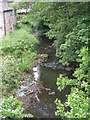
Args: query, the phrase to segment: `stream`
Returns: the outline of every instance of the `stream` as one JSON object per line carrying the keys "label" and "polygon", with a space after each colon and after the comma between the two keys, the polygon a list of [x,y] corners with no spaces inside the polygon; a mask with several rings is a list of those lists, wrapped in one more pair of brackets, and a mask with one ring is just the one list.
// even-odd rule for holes
{"label": "stream", "polygon": [[[65,102],[66,98],[66,94],[69,94],[70,92],[70,87],[68,86],[63,90],[60,93],[57,89],[56,82],[57,78],[61,72],[61,74],[67,74],[69,77],[71,74],[71,72],[67,70],[61,65],[59,65],[55,56],[55,51],[52,46],[52,42],[51,41],[46,39],[47,38],[43,38],[41,39],[40,40],[40,44],[37,49],[37,53],[40,54],[48,54],[47,60],[46,61],[42,63],[38,63],[36,67],[35,65],[33,68],[32,74],[33,74],[33,80],[26,80],[21,86],[19,90],[17,95],[19,100],[20,99],[23,103],[24,111],[24,113],[30,113],[34,115],[34,118],[57,118],[57,116],[55,116],[56,107],[54,102],[56,98],[58,98],[63,102]],[[30,74],[28,73],[28,76],[32,75]]]}

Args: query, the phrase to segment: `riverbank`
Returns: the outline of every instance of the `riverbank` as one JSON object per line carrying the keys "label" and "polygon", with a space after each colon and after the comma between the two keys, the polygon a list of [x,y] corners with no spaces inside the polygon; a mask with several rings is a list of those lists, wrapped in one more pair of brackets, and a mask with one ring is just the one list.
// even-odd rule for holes
{"label": "riverbank", "polygon": [[[70,91],[70,87],[67,87],[63,92],[59,93],[59,91],[57,89],[56,83],[57,77],[58,77],[60,73],[62,73],[70,75],[70,71],[65,70],[65,68],[60,65],[59,66],[57,62],[54,61],[57,61],[55,56],[55,52],[52,46],[52,42],[51,42],[45,38],[40,40],[40,43],[37,49],[38,57],[36,58],[37,62],[37,64],[32,68],[32,72],[30,73],[24,74],[27,76],[21,86],[19,90],[17,95],[19,100],[23,102],[24,112],[27,113],[31,113],[33,114],[35,118],[56,118],[55,114],[56,108],[54,102],[56,98],[60,98],[63,101],[65,101],[66,97],[66,93],[67,95]],[[30,77],[32,79],[27,79]],[[46,43],[45,41],[46,39]]]}

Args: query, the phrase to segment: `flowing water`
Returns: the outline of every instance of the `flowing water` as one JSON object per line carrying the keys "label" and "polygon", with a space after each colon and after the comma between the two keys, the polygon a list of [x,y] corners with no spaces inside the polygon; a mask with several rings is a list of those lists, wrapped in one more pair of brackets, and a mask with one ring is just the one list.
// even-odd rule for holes
{"label": "flowing water", "polygon": [[[48,57],[46,62],[42,64],[38,64],[37,66],[33,67],[33,72],[34,80],[30,81],[28,81],[24,84],[22,84],[18,93],[18,96],[21,101],[23,101],[25,110],[23,111],[26,113],[31,113],[33,114],[35,118],[56,118],[55,114],[56,108],[55,104],[54,102],[56,98],[58,98],[63,102],[65,102],[66,96],[67,93],[68,95],[70,91],[70,87],[68,86],[63,90],[60,93],[57,89],[56,82],[57,78],[61,72],[62,75],[63,73],[68,75],[69,77],[71,74],[69,70],[69,72],[61,65],[59,65],[55,56],[55,51],[51,45],[52,45],[52,42],[50,40],[42,39],[41,38],[40,44],[37,51],[39,55],[40,54],[48,54],[49,57]],[[25,96],[25,91],[29,90],[28,91],[30,92],[26,95]]]}

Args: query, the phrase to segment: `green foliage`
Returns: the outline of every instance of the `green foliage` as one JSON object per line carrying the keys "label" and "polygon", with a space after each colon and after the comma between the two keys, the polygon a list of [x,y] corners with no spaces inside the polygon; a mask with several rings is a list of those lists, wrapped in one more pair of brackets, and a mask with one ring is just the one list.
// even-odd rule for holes
{"label": "green foliage", "polygon": [[47,30],[44,26],[43,28],[44,34],[50,39],[55,39],[55,41],[54,45],[56,49],[56,55],[59,59],[59,62],[65,65],[71,64],[69,63],[72,62],[76,61],[76,58],[79,53],[79,51],[83,46],[84,48],[84,44],[87,45],[88,45],[89,36],[88,33],[90,28],[89,24],[88,3],[65,3],[61,2],[57,3],[58,2],[42,3],[36,2],[36,3],[32,5],[32,10],[30,13],[30,22],[34,28],[35,26],[36,28],[36,32],[40,31],[36,27],[40,21],[43,25],[47,26],[48,29]]}
{"label": "green foliage", "polygon": [[21,29],[14,31],[11,35],[7,36],[3,39],[2,46],[1,45],[2,54],[8,55],[6,54],[13,55],[15,57],[21,57],[22,53],[25,51],[32,51],[33,52],[35,48],[35,47],[38,43],[38,40],[26,30],[24,29]]}
{"label": "green foliage", "polygon": [[68,35],[66,35],[65,43],[61,44],[61,45],[58,49],[56,54],[58,54],[56,55],[60,58],[60,62],[65,65],[70,63],[71,62],[76,61],[78,55],[81,48],[85,46],[88,46],[89,36],[89,34],[88,33],[90,28],[85,23],[81,23],[80,25],[80,23],[73,29],[72,33],[71,31]]}
{"label": "green foliage", "polygon": [[73,79],[70,79],[66,76],[61,74],[57,79],[56,85],[58,86],[58,90],[61,91],[67,86],[69,85],[70,86],[76,86],[77,84],[77,80],[75,79],[71,80]]}
{"label": "green foliage", "polygon": [[16,25],[17,29],[24,28],[22,27],[27,28],[28,28],[30,32],[31,31],[33,30],[31,30],[32,26],[30,22],[30,17],[29,13],[25,14],[21,15],[23,14],[16,14],[17,24]]}
{"label": "green foliage", "polygon": [[[57,110],[56,115],[60,116],[63,118],[89,118],[90,116],[89,109],[90,109],[88,101],[90,94],[90,54],[88,54],[89,50],[88,51],[88,46],[90,38],[89,37],[90,30],[89,3],[87,2],[59,2],[46,2],[44,3],[40,2],[36,2],[32,4],[32,9],[29,14],[22,17],[23,19],[19,21],[18,22],[21,27],[24,22],[25,26],[27,23],[31,26],[33,30],[32,31],[37,33],[40,32],[41,34],[43,33],[50,39],[54,39],[54,46],[56,49],[56,55],[59,59],[59,62],[63,64],[68,66],[70,64],[74,62],[76,62],[79,64],[73,74],[74,79],[69,79],[69,77],[64,75],[60,75],[57,79],[57,84],[59,92],[60,91],[66,87],[67,85],[71,86],[71,93],[67,96],[67,100],[64,104],[59,100],[58,99],[55,101]],[[4,54],[5,56],[5,53],[13,56],[16,58],[23,58],[23,56],[28,56],[29,49],[27,47],[25,48],[22,44],[22,41],[19,46],[22,46],[24,47],[21,48],[19,47],[19,50],[14,52],[14,51],[13,47],[8,47],[5,49],[2,48],[3,51],[5,51]],[[27,60],[23,59],[21,63],[20,61],[19,67],[23,70],[28,68],[27,67],[26,61],[28,64],[28,58]],[[65,108],[69,106],[70,107],[70,111],[66,111]],[[24,36],[24,33],[22,39],[25,38],[25,41],[27,37]],[[20,53],[22,53],[22,49],[25,53],[24,55]],[[27,46],[28,46],[28,42],[25,42],[25,47],[27,43]],[[19,5],[23,7],[25,7],[26,6],[22,3],[24,5]],[[26,53],[26,50],[23,49],[28,49]],[[29,47],[34,48],[30,46],[29,46]],[[17,37],[18,38],[19,34]]]}
{"label": "green foliage", "polygon": [[8,55],[4,57],[3,56],[3,60],[2,75],[2,92],[3,90],[2,94],[4,95],[13,94],[17,91],[16,90],[19,86],[21,78],[21,73],[18,67],[18,61],[13,57]]}
{"label": "green foliage", "polygon": [[57,110],[55,113],[56,116],[61,116],[63,118],[65,113],[64,112],[65,109],[63,104],[62,104],[60,100],[56,99],[55,102]]}
{"label": "green foliage", "polygon": [[[64,76],[60,75],[60,76],[57,80],[57,84],[59,91],[60,91],[66,87],[68,85],[72,86],[71,87],[71,92],[69,96],[68,94],[67,101],[68,102],[64,103],[64,107],[63,104],[61,104],[60,100],[56,100],[57,110],[56,115],[62,115],[62,117],[71,118],[88,118],[90,116],[89,112],[88,112],[90,108],[89,107],[89,103],[88,99],[89,101],[90,83],[90,79],[89,75],[90,67],[89,62],[90,64],[90,57],[88,53],[88,48],[84,47],[80,50],[80,54],[78,56],[77,61],[80,62],[79,68],[77,68],[73,75],[76,78],[74,79],[70,79]],[[66,111],[61,109],[63,105],[63,109],[65,109],[65,107],[69,106],[70,108],[70,112],[64,112]],[[62,113],[63,111],[63,115]]]}
{"label": "green foliage", "polygon": [[0,113],[2,114],[2,118],[9,119],[18,118],[29,117],[29,118],[34,116],[30,114],[23,114],[23,109],[21,104],[17,99],[10,95],[15,95],[23,79],[23,72],[27,72],[31,70],[32,67],[35,63],[33,58],[37,56],[35,48],[38,43],[38,40],[25,29],[22,28],[22,29],[17,30],[12,33],[12,34],[7,36],[3,38],[2,44],[0,46],[1,51],[2,55],[3,62],[2,71],[2,84],[1,88],[2,90],[2,94],[5,96],[10,96],[12,97],[4,98],[2,101],[2,105],[0,107]]}
{"label": "green foliage", "polygon": [[[89,115],[88,110],[89,106],[88,102],[88,98],[84,92],[80,90],[79,90],[76,88],[72,88],[71,91],[70,95],[68,95],[67,100],[68,101],[63,104],[65,105],[62,104],[60,100],[57,99],[55,102],[57,106],[57,110],[56,115],[60,115],[64,118],[88,118],[88,113]],[[65,112],[65,107],[66,107],[69,106],[70,107],[70,111]]]}
{"label": "green foliage", "polygon": [[7,120],[8,119],[21,118],[25,117],[29,117],[29,118],[34,116],[30,114],[23,114],[22,102],[21,104],[21,102],[17,100],[18,99],[12,96],[11,96],[7,98],[5,98],[2,100],[2,104],[0,106],[0,112],[2,116],[2,118]]}
{"label": "green foliage", "polygon": [[29,32],[23,29],[19,29],[21,30],[17,30],[10,35],[6,37],[5,37],[2,43],[1,49],[2,51],[2,55],[7,56],[11,56],[11,58],[13,58],[15,62],[14,63],[18,68],[19,69],[22,71],[30,70],[34,62],[33,62],[35,55],[36,57],[35,48],[38,43],[38,40],[32,35],[28,33]]}
{"label": "green foliage", "polygon": [[16,90],[19,86],[19,85],[23,79],[22,76],[23,72],[27,72],[31,70],[32,66],[35,64],[34,59],[35,56],[36,58],[36,53],[35,48],[38,43],[38,40],[25,29],[21,29],[14,31],[12,34],[5,37],[4,38],[0,47],[1,47],[2,54],[3,60],[2,77],[2,85],[3,93],[4,95],[11,94],[15,94]]}
{"label": "green foliage", "polygon": [[[32,7],[32,11],[30,13],[30,22],[33,28],[34,32],[42,32],[43,30],[43,34],[44,33],[48,32],[49,28],[48,22],[49,24],[50,22],[53,18],[49,18],[52,16],[50,15],[54,13],[52,12],[53,8],[52,7],[53,3],[45,3],[47,2],[43,3],[45,4],[37,2],[33,4]],[[50,12],[51,10],[51,14]]]}
{"label": "green foliage", "polygon": [[33,66],[35,63],[34,58],[36,55],[36,53],[34,52],[28,51],[26,51],[22,53],[21,60],[19,64],[17,65],[19,65],[19,69],[22,71],[30,71]]}
{"label": "green foliage", "polygon": [[85,90],[87,94],[89,94],[90,88],[90,75],[89,77],[90,71],[90,57],[88,53],[89,53],[89,52],[88,48],[84,47],[80,50],[80,54],[78,56],[77,61],[80,62],[79,68],[77,68],[73,75],[75,75],[73,76],[77,78],[78,85],[80,88]]}
{"label": "green foliage", "polygon": [[[72,88],[71,90],[71,94],[69,95],[68,96],[66,104],[66,106],[70,106],[71,109],[70,112],[68,112],[65,114],[68,119],[68,117],[71,118],[88,118],[88,110],[89,106],[88,99],[87,95],[81,90],[79,90],[76,88]],[[77,111],[79,112],[76,112]]]}

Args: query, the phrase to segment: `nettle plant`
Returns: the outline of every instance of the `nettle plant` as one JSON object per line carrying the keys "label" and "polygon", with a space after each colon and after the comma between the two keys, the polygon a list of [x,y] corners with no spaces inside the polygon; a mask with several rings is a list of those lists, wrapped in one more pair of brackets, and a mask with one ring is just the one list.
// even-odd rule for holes
{"label": "nettle plant", "polygon": [[23,114],[23,110],[24,110],[22,107],[22,103],[21,102],[17,100],[18,99],[12,96],[10,96],[10,97],[2,99],[2,104],[0,106],[0,113],[3,119],[7,120],[8,118],[10,120],[11,118],[11,120],[15,118],[25,118],[23,117],[30,118],[34,116],[31,114]]}

